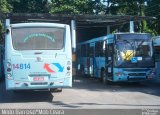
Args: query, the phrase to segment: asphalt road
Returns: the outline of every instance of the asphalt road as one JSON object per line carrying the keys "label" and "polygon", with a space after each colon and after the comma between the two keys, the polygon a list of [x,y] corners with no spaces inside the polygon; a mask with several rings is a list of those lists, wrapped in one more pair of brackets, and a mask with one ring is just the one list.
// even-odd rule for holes
{"label": "asphalt road", "polygon": [[4,81],[0,83],[0,109],[4,108],[7,109],[105,109],[147,109],[145,108],[152,109],[160,109],[160,82],[155,81],[149,82],[139,83],[141,84],[135,83],[110,83],[107,85],[103,85],[99,80],[90,78],[79,77],[75,77],[73,81],[73,86],[74,87],[65,89],[60,93],[55,93],[57,92],[52,93],[48,91],[23,91],[15,93],[16,92],[10,91],[6,91]]}

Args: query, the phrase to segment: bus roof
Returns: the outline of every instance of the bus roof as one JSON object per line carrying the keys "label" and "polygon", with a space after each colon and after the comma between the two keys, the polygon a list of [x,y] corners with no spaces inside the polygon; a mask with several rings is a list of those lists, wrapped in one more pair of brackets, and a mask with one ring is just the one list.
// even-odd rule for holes
{"label": "bus roof", "polygon": [[40,23],[36,22],[38,23],[23,23],[11,24],[11,27],[30,27],[37,26],[38,27],[42,26],[45,27],[43,26],[48,27],[54,27],[52,26],[60,27],[64,28],[66,25],[67,24],[62,24],[50,23],[46,23],[38,22]]}
{"label": "bus roof", "polygon": [[143,35],[150,34],[148,33],[133,33],[125,32],[121,32],[119,33],[109,34],[104,36],[95,38],[82,42],[81,42],[76,45],[80,45],[90,43],[104,40],[109,39],[114,37],[114,35],[121,35],[125,34],[129,34],[133,35],[131,34],[137,35],[141,35],[139,34]]}
{"label": "bus roof", "polygon": [[118,33],[114,33],[118,35],[121,34],[138,34],[136,35],[140,34],[144,34],[142,35],[148,34],[150,33],[136,33],[124,32],[120,32]]}
{"label": "bus roof", "polygon": [[76,45],[80,45],[94,42],[98,41],[102,41],[108,39],[110,39],[114,37],[114,34],[108,34],[110,35],[101,36],[103,37],[93,38],[93,39],[82,42],[81,42]]}

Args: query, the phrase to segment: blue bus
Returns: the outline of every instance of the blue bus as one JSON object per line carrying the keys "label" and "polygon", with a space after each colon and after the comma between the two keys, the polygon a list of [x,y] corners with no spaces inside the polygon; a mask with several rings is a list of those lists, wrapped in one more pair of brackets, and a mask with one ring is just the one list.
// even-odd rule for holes
{"label": "blue bus", "polygon": [[78,67],[78,71],[80,75],[88,75],[92,77],[99,78],[104,82],[102,83],[107,83],[107,81],[111,81],[116,82],[120,81],[137,82],[145,80],[149,80],[155,77],[155,65],[153,49],[153,43],[151,35],[147,33],[114,33],[116,34],[112,34],[96,38],[77,44],[77,55],[78,59],[77,61]]}
{"label": "blue bus", "polygon": [[72,87],[72,50],[71,43],[70,26],[65,24],[49,23],[40,22],[38,23],[33,22],[31,23],[22,23],[10,24],[10,20],[8,18],[6,21],[5,45],[5,49],[4,68],[5,74],[6,90],[12,90],[35,89],[48,89],[52,91],[56,88]]}
{"label": "blue bus", "polygon": [[155,36],[154,38],[153,36],[154,45],[155,59],[156,64],[155,62],[156,69],[156,78],[159,78],[160,80],[160,36]]}

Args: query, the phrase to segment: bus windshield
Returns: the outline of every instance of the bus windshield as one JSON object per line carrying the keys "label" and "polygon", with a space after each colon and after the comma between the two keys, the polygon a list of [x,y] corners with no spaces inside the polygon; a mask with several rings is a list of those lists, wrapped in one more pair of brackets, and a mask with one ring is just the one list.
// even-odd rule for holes
{"label": "bus windshield", "polygon": [[118,40],[116,41],[115,50],[115,66],[118,67],[127,67],[131,68],[138,67],[153,67],[154,65],[153,52],[152,43],[151,39],[146,40],[142,39],[137,40],[139,39],[133,40],[135,39],[125,40],[124,40],[120,39],[122,40]]}
{"label": "bus windshield", "polygon": [[59,50],[63,48],[64,38],[64,34],[65,30],[64,28],[44,27],[21,27],[17,28],[12,28],[12,36],[13,48],[16,50]]}

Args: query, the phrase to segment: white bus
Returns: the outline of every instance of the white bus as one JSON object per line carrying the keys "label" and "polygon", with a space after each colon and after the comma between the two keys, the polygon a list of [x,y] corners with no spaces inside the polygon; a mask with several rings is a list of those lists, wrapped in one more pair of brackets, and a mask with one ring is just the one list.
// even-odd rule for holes
{"label": "white bus", "polygon": [[56,88],[72,87],[72,54],[71,39],[70,26],[65,24],[49,23],[22,23],[10,24],[10,20],[6,18],[6,24],[5,45],[5,49],[4,68],[5,74],[6,90],[12,90],[35,89],[48,89],[52,91]]}

